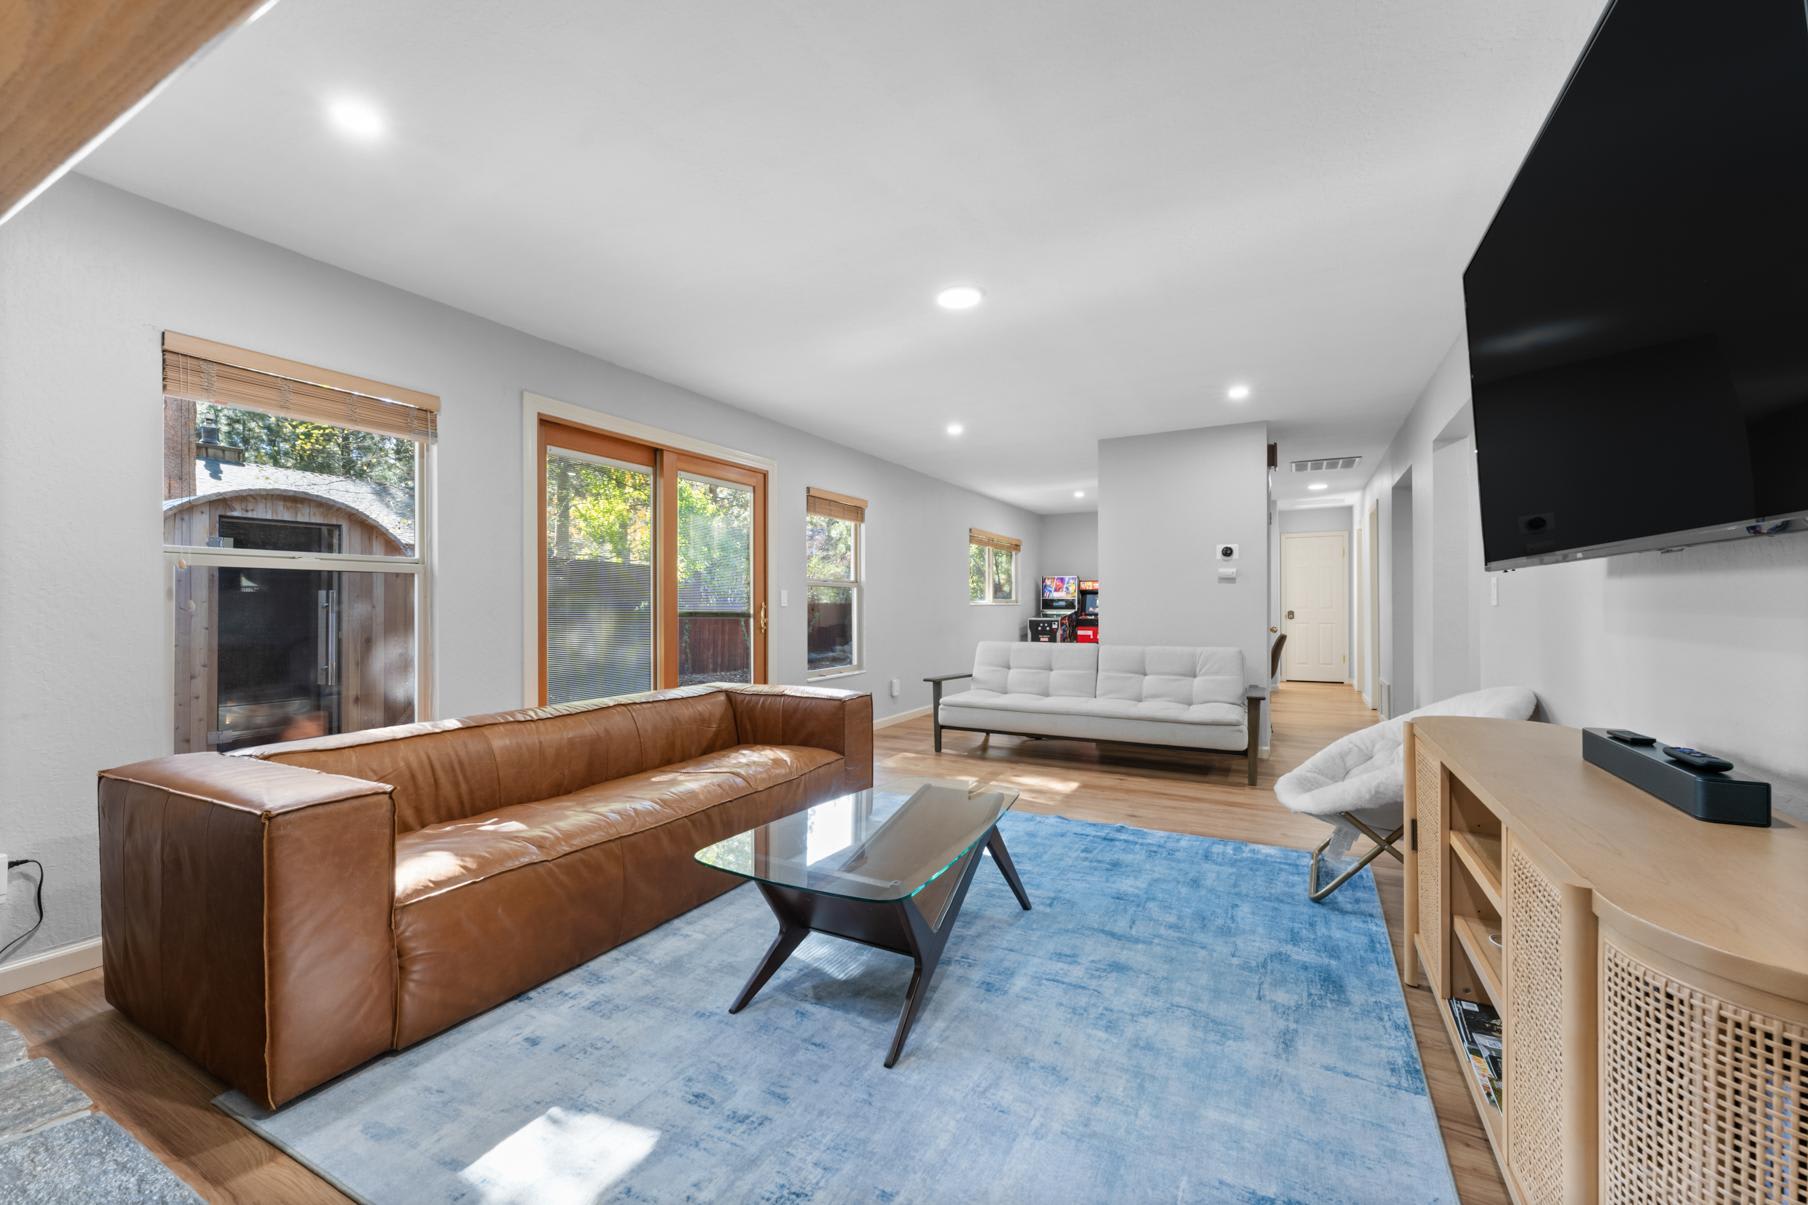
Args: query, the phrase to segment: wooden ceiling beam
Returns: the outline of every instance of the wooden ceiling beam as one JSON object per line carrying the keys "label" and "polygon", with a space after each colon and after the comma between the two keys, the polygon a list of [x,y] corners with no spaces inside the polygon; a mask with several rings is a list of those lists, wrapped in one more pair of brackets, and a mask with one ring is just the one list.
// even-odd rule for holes
{"label": "wooden ceiling beam", "polygon": [[0,0],[0,222],[6,221],[73,164],[178,69],[256,9],[262,0]]}

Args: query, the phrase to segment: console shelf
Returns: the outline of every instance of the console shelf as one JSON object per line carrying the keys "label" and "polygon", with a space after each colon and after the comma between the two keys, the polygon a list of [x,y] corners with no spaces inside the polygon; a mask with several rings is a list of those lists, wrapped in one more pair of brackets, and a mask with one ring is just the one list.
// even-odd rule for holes
{"label": "console shelf", "polygon": [[1463,863],[1497,913],[1502,912],[1501,865],[1502,841],[1498,833],[1492,836],[1475,832],[1453,831],[1450,835],[1451,850]]}
{"label": "console shelf", "polygon": [[[1512,1199],[1525,1205],[1662,1200],[1799,1203],[1808,1200],[1808,1097],[1808,873],[1808,818],[1784,816],[1770,829],[1700,823],[1582,760],[1580,731],[1544,723],[1429,716],[1406,724],[1406,982],[1431,989]],[[1503,1108],[1494,1107],[1470,1073],[1450,999],[1486,1000],[1502,1017]]]}

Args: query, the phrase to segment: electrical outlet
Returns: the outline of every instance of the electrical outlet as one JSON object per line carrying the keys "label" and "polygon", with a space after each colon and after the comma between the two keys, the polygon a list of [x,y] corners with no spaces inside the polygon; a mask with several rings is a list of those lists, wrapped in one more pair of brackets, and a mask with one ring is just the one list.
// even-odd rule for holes
{"label": "electrical outlet", "polygon": [[901,695],[901,681],[896,678],[891,678],[889,684],[890,696],[895,699]]}
{"label": "electrical outlet", "polygon": [[789,606],[789,592],[785,589],[781,589],[780,594],[780,604],[781,608]]}
{"label": "electrical outlet", "polygon": [[1491,606],[1499,606],[1499,578],[1496,574],[1489,577],[1489,600]]}

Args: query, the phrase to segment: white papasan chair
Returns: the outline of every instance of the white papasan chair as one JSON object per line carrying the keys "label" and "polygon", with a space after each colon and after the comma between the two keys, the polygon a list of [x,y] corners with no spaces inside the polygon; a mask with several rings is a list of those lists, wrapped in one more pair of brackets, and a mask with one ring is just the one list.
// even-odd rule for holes
{"label": "white papasan chair", "polygon": [[[1383,852],[1404,861],[1395,844],[1403,832],[1404,793],[1403,746],[1405,721],[1421,717],[1444,715],[1491,717],[1524,720],[1530,718],[1539,702],[1534,692],[1524,687],[1495,687],[1446,699],[1347,735],[1323,749],[1275,782],[1275,796],[1292,811],[1320,818],[1334,827],[1332,835],[1311,854],[1308,883],[1309,898],[1317,902],[1325,899]],[[1334,841],[1346,852],[1359,833],[1373,842],[1374,847],[1322,888],[1318,881],[1321,860]]]}

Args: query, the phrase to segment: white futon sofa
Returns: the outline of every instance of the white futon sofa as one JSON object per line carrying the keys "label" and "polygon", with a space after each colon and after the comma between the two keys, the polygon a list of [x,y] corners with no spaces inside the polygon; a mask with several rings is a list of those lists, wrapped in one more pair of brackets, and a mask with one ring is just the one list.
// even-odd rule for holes
{"label": "white futon sofa", "polygon": [[[1256,783],[1261,704],[1267,689],[1248,684],[1242,651],[1234,648],[1025,643],[979,642],[971,672],[931,677],[935,751],[941,752],[943,729],[1011,734],[1241,753],[1247,760],[1248,783]],[[972,678],[971,689],[942,697],[945,682]]]}

